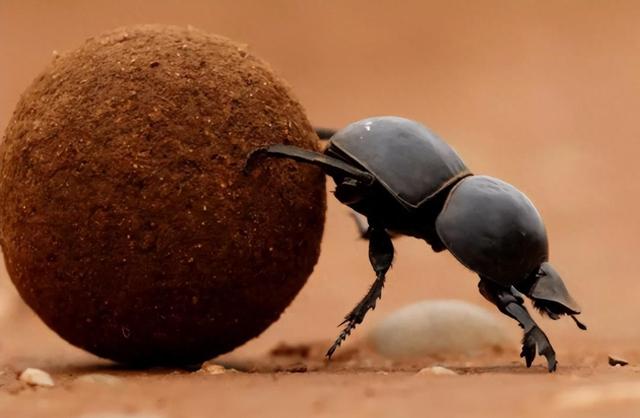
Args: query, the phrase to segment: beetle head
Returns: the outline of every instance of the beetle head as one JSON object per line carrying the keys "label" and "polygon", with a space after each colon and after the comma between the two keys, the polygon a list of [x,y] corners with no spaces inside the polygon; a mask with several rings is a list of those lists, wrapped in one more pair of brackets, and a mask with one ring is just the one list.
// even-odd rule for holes
{"label": "beetle head", "polygon": [[571,296],[557,271],[547,262],[543,262],[535,274],[533,274],[526,289],[518,289],[525,292],[528,296],[532,298],[534,305],[537,309],[555,319],[560,315],[564,314],[571,315],[579,314],[581,310],[578,304]]}

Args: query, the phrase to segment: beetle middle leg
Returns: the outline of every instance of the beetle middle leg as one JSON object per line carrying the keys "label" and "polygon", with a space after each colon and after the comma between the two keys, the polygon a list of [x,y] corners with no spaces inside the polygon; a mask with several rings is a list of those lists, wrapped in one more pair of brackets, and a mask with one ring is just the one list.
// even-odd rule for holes
{"label": "beetle middle leg", "polygon": [[530,367],[535,357],[537,348],[538,354],[546,357],[549,372],[556,371],[557,363],[555,356],[555,352],[547,337],[531,317],[529,313],[523,304],[524,300],[518,293],[482,278],[478,285],[481,294],[488,300],[497,306],[502,313],[516,320],[524,331],[524,336],[522,342],[523,346],[520,356],[524,358],[527,366]]}
{"label": "beetle middle leg", "polygon": [[384,228],[371,226],[369,228],[369,258],[372,266],[376,274],[376,279],[365,296],[348,315],[346,315],[345,319],[340,325],[347,324],[336,340],[326,353],[327,358],[331,358],[335,351],[351,333],[355,327],[363,321],[366,314],[369,310],[375,309],[376,303],[381,296],[382,291],[385,281],[385,277],[392,264],[394,253],[394,248],[390,237]]}

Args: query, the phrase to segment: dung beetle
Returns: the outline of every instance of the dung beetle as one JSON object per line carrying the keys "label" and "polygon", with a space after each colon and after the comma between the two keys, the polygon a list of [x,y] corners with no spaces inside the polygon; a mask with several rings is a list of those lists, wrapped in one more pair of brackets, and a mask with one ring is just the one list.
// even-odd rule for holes
{"label": "dung beetle", "polygon": [[282,157],[319,166],[336,181],[335,197],[367,220],[361,223],[363,238],[369,239],[369,256],[376,278],[368,292],[343,321],[344,328],[326,354],[329,358],[371,309],[375,308],[394,257],[394,249],[391,237],[397,234],[411,236],[426,241],[436,253],[447,250],[463,265],[479,275],[479,292],[504,314],[516,320],[524,331],[521,355],[529,368],[537,352],[546,357],[549,372],[555,371],[557,364],[554,350],[547,337],[531,317],[524,305],[524,296],[531,298],[534,308],[553,319],[568,314],[582,330],[587,328],[574,317],[580,313],[580,308],[568,292],[560,276],[548,261],[548,241],[544,224],[536,208],[524,194],[510,184],[492,177],[472,174],[453,148],[424,126],[414,121],[398,117],[384,116],[360,120],[339,131],[317,130],[319,137],[329,140],[324,152],[320,153],[283,144],[270,145],[253,151],[247,159],[247,170],[261,156]]}

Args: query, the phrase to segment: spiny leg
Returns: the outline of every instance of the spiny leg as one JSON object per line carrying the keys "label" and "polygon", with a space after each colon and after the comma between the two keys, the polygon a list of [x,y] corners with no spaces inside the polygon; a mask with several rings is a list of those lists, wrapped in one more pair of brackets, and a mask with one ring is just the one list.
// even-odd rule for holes
{"label": "spiny leg", "polygon": [[497,306],[502,313],[516,320],[524,331],[524,336],[522,341],[523,347],[520,356],[524,358],[527,366],[530,367],[535,357],[537,348],[538,354],[546,357],[549,372],[556,371],[557,363],[555,356],[555,352],[547,337],[531,317],[528,311],[523,305],[524,301],[521,296],[508,289],[495,284],[485,279],[481,278],[478,286],[481,294],[488,300]]}
{"label": "spiny leg", "polygon": [[334,343],[326,353],[327,358],[331,358],[335,351],[351,333],[355,327],[363,321],[366,314],[370,309],[375,309],[376,303],[381,296],[382,289],[385,281],[385,276],[392,264],[394,253],[394,249],[390,237],[387,233],[384,228],[371,226],[369,228],[369,258],[372,266],[376,274],[376,278],[374,282],[366,295],[346,317],[340,325],[347,324]]}

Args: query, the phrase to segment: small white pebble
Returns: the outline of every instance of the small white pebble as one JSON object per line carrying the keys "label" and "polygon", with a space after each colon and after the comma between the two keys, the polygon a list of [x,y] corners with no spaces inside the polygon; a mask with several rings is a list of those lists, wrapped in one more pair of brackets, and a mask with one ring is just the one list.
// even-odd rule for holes
{"label": "small white pebble", "polygon": [[232,369],[228,369],[218,364],[208,363],[204,363],[206,364],[203,364],[200,370],[202,372],[211,375],[217,375],[236,372],[236,370]]}
{"label": "small white pebble", "polygon": [[74,380],[76,381],[74,382],[83,383],[98,384],[102,384],[112,386],[118,385],[122,380],[118,377],[107,374],[101,374],[97,373],[95,374],[88,374],[80,376]]}
{"label": "small white pebble", "polygon": [[42,370],[33,368],[26,368],[19,376],[19,380],[20,380],[30,385],[37,386],[50,387],[54,387],[54,382],[50,375],[46,372]]}
{"label": "small white pebble", "polygon": [[450,375],[448,376],[458,375],[458,373],[450,369],[440,366],[433,366],[431,367],[427,367],[422,369],[417,372],[417,375]]}

